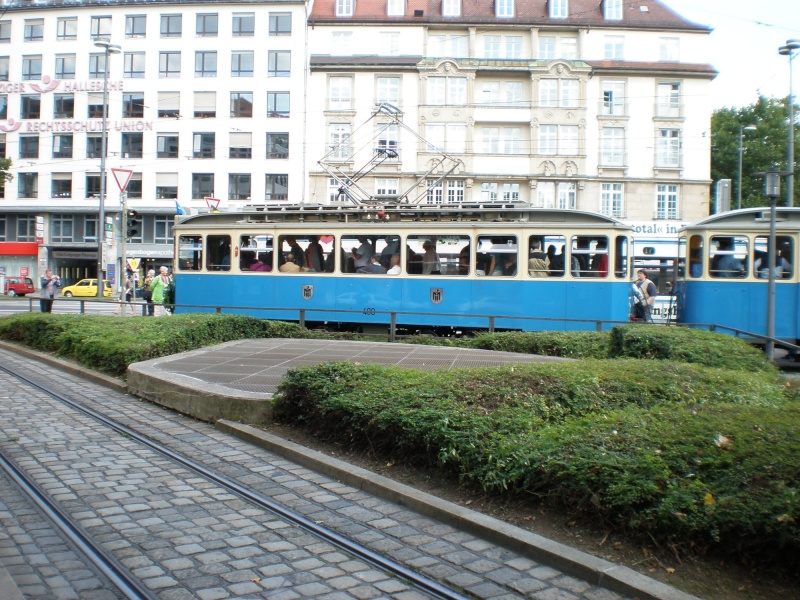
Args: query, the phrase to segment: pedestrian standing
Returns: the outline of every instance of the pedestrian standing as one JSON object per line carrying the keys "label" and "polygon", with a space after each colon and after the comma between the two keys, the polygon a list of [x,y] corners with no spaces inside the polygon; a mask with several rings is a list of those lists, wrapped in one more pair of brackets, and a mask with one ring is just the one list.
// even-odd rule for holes
{"label": "pedestrian standing", "polygon": [[636,286],[642,294],[642,298],[636,305],[637,316],[647,323],[652,323],[652,309],[657,293],[657,289],[654,283],[647,278],[647,272],[643,269],[637,270],[637,279]]}
{"label": "pedestrian standing", "polygon": [[40,280],[40,285],[42,298],[40,301],[40,311],[43,313],[48,313],[52,312],[52,307],[54,299],[57,295],[58,291],[61,287],[61,281],[58,275],[54,275],[50,269],[47,269],[44,276]]}
{"label": "pedestrian standing", "polygon": [[156,317],[169,315],[164,303],[167,295],[167,290],[171,283],[167,266],[161,266],[159,275],[154,278],[151,284],[152,300],[155,306],[155,315]]}

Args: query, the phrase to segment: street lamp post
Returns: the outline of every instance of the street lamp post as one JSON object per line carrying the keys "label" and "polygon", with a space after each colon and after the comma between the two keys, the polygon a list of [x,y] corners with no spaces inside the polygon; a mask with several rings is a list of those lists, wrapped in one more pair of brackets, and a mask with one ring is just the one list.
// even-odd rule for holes
{"label": "street lamp post", "polygon": [[98,298],[103,299],[104,295],[103,258],[103,246],[105,239],[105,213],[106,179],[107,135],[108,103],[108,87],[109,55],[121,52],[120,46],[112,44],[106,40],[96,40],[93,45],[104,49],[103,103],[103,115],[101,127],[101,147],[100,168],[101,172],[100,187],[98,238],[97,249],[98,253],[97,294]]}
{"label": "street lamp post", "polygon": [[737,203],[736,208],[740,210],[742,202],[742,172],[743,150],[743,140],[744,132],[756,131],[757,127],[754,125],[749,125],[745,126],[739,125],[739,132],[738,157],[737,184]]}
{"label": "street lamp post", "polygon": [[787,169],[790,173],[787,179],[787,184],[786,205],[789,207],[793,206],[794,192],[794,138],[795,134],[794,125],[793,67],[792,62],[797,53],[800,48],[800,39],[789,39],[785,45],[779,48],[779,54],[789,56],[789,116],[787,146]]}

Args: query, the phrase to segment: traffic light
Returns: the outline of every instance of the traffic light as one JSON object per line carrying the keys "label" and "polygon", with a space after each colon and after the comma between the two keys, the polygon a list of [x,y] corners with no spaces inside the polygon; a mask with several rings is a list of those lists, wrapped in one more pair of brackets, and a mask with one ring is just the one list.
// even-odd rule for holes
{"label": "traffic light", "polygon": [[141,220],[137,211],[132,209],[127,211],[126,220],[126,238],[129,239],[140,235],[141,229]]}

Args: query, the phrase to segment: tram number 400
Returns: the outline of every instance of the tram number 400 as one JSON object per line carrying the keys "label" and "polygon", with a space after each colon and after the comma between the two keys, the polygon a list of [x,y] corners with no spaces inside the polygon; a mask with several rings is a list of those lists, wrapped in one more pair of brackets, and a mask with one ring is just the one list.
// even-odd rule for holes
{"label": "tram number 400", "polygon": [[363,310],[363,314],[366,315],[375,315],[376,313],[376,309],[374,308],[364,308]]}

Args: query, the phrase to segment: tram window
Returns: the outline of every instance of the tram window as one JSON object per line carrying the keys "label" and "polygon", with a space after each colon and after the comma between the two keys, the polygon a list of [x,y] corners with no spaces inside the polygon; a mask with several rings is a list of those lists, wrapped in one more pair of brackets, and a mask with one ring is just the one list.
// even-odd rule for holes
{"label": "tram window", "polygon": [[470,239],[468,235],[438,234],[426,234],[422,235],[411,235],[406,238],[406,272],[411,275],[464,276],[469,274],[471,265],[470,246]]}
{"label": "tram window", "polygon": [[511,277],[517,275],[518,253],[518,244],[516,235],[496,235],[492,236],[478,236],[476,263],[476,275]]}
{"label": "tram window", "polygon": [[681,278],[685,278],[686,274],[686,237],[680,237],[678,241],[678,252],[676,266],[676,277]]}
{"label": "tram window", "polygon": [[[788,236],[776,236],[776,243],[777,259],[775,263],[775,279],[787,279],[792,277],[792,266],[794,251],[793,239]],[[765,280],[769,278],[768,259],[768,248],[769,238],[765,236],[759,236],[754,239],[753,260],[753,272],[756,277]]]}
{"label": "tram window", "polygon": [[318,274],[327,274],[333,272],[335,263],[335,239],[333,235],[319,235],[298,234],[280,236],[277,254],[278,264],[278,271],[286,273],[293,273],[300,272]]}
{"label": "tram window", "polygon": [[609,269],[608,240],[607,236],[573,236],[570,267],[570,272],[573,277],[607,277]]}
{"label": "tram window", "polygon": [[627,236],[617,236],[615,242],[615,269],[614,273],[616,278],[626,278],[628,271],[628,261],[629,241]]}
{"label": "tram window", "polygon": [[695,235],[690,238],[689,262],[690,276],[693,278],[697,278],[703,276],[703,263],[704,243],[703,236]]}
{"label": "tram window", "polygon": [[742,236],[719,235],[711,237],[709,248],[709,273],[712,278],[743,278],[747,276],[748,268],[749,246],[747,237]]}
{"label": "tram window", "polygon": [[202,236],[198,235],[181,235],[178,239],[178,255],[177,268],[179,271],[200,270],[203,263],[203,245]]}
{"label": "tram window", "polygon": [[241,271],[262,273],[271,272],[274,266],[273,236],[261,234],[240,235],[239,252],[239,267]]}
{"label": "tram window", "polygon": [[206,265],[207,270],[214,271],[230,271],[231,249],[231,237],[228,235],[209,235],[207,238],[207,245],[208,251],[206,255],[207,264]]}

